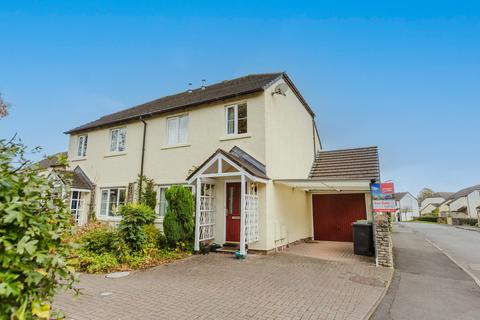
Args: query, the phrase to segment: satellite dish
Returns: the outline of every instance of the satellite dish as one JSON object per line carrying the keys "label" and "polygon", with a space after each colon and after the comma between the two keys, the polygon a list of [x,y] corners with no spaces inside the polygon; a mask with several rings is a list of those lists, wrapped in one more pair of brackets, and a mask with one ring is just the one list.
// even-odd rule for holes
{"label": "satellite dish", "polygon": [[286,96],[286,93],[289,88],[287,84],[283,83],[281,83],[277,85],[272,93],[272,96],[276,94],[280,94],[281,95]]}

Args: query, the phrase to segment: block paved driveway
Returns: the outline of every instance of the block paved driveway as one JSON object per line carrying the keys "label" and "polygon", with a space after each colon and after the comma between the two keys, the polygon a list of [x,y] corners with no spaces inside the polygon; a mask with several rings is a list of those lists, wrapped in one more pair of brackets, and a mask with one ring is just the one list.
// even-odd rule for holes
{"label": "block paved driveway", "polygon": [[[212,254],[205,256],[194,256],[169,265],[165,265],[142,271],[132,272],[128,277],[117,279],[108,279],[103,275],[81,275],[81,281],[78,285],[84,293],[74,299],[70,293],[63,293],[57,297],[55,305],[65,313],[67,319],[260,319],[363,319],[375,304],[384,291],[386,282],[390,280],[392,269],[378,268],[364,262],[352,263],[325,260],[292,254],[287,251],[271,255],[249,255],[245,261],[235,260],[232,256],[223,254]],[[102,296],[101,292],[112,292],[110,296]]]}

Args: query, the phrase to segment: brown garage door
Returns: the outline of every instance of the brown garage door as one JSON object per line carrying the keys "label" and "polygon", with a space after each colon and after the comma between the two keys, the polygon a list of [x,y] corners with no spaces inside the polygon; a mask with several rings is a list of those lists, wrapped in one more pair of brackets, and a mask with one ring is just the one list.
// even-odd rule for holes
{"label": "brown garage door", "polygon": [[352,232],[352,223],[361,219],[366,219],[366,207],[364,194],[336,194],[332,195],[312,195],[314,234],[314,240],[337,241],[342,241],[349,242],[353,241]]}

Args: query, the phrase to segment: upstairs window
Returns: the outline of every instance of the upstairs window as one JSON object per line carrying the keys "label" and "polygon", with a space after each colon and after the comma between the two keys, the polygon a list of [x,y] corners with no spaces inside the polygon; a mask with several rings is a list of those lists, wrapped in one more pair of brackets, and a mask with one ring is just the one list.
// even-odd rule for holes
{"label": "upstairs window", "polygon": [[125,151],[126,135],[126,128],[124,127],[122,128],[116,128],[111,130],[110,133],[110,151],[113,152],[121,152]]}
{"label": "upstairs window", "polygon": [[126,188],[110,188],[106,189],[101,189],[101,200],[100,215],[105,216],[113,216],[117,213],[120,206],[125,204],[126,194]]}
{"label": "upstairs window", "polygon": [[227,135],[242,134],[247,133],[247,103],[242,103],[244,104],[232,105],[226,107],[226,131]]}
{"label": "upstairs window", "polygon": [[187,143],[188,125],[188,115],[180,115],[182,116],[172,117],[167,119],[167,144],[170,145],[183,144]]}
{"label": "upstairs window", "polygon": [[79,137],[78,135],[77,156],[80,157],[86,157],[87,148],[88,136],[86,135],[80,135]]}

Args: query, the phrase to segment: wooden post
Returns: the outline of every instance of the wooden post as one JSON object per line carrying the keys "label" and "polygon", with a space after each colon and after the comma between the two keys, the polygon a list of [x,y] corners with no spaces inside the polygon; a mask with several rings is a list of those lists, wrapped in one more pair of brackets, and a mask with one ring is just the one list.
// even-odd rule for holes
{"label": "wooden post", "polygon": [[195,221],[195,229],[194,248],[194,252],[198,252],[200,248],[199,246],[200,236],[200,222],[201,194],[201,180],[200,175],[197,179],[196,184],[196,200]]}
{"label": "wooden post", "polygon": [[246,181],[245,176],[243,173],[241,176],[241,199],[240,203],[241,207],[240,218],[240,253],[241,255],[245,255],[246,245],[245,240],[245,219],[246,221],[245,212],[245,203],[246,185]]}

